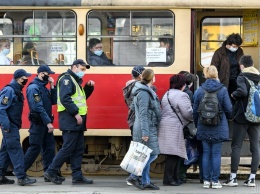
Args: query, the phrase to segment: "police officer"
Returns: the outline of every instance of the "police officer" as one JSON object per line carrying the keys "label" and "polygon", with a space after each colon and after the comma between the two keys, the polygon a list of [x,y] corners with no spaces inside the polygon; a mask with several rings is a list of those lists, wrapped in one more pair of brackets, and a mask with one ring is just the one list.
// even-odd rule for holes
{"label": "police officer", "polygon": [[18,179],[18,185],[22,186],[32,184],[36,182],[36,179],[31,179],[27,177],[25,172],[24,165],[24,158],[23,151],[21,146],[20,141],[19,129],[21,128],[22,120],[21,118],[23,110],[24,101],[24,97],[22,93],[22,88],[27,84],[28,78],[31,74],[22,69],[19,69],[14,72],[14,79],[10,83],[10,84],[3,88],[0,94],[0,121],[3,138],[1,147],[0,152],[0,177],[4,178],[5,167],[9,160],[9,156],[13,165],[15,174]]}
{"label": "police officer", "polygon": [[57,174],[58,171],[66,160],[70,158],[72,174],[72,184],[92,184],[94,180],[90,180],[84,177],[82,173],[81,168],[82,159],[84,151],[84,132],[86,129],[86,121],[87,109],[86,100],[92,93],[94,89],[94,82],[90,80],[85,84],[84,88],[80,87],[83,81],[82,79],[86,70],[90,68],[83,60],[79,59],[73,62],[70,69],[66,72],[60,75],[57,84],[57,89],[58,99],[57,101],[59,117],[59,126],[62,133],[63,141],[63,145],[55,157],[47,170],[44,174],[44,176],[56,184],[62,184],[62,180],[60,178]]}
{"label": "police officer", "polygon": [[[29,116],[30,123],[29,136],[29,142],[30,146],[26,152],[24,161],[25,163],[25,170],[27,171],[31,166],[41,151],[42,154],[44,171],[46,171],[53,159],[55,155],[55,142],[54,138],[53,133],[54,128],[52,124],[53,123],[52,106],[57,103],[57,91],[55,86],[54,88],[54,79],[50,75],[55,73],[46,65],[41,65],[37,71],[38,75],[34,79],[28,86],[26,92],[29,107],[30,111]],[[50,91],[46,87],[49,82],[50,86]],[[45,178],[46,183],[51,181]]]}

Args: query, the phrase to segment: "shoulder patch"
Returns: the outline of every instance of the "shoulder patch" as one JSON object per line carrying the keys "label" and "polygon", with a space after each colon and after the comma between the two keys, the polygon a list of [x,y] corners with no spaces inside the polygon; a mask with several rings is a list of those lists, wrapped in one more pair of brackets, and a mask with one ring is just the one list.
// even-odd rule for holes
{"label": "shoulder patch", "polygon": [[4,96],[1,102],[2,105],[7,105],[9,100],[8,97]]}
{"label": "shoulder patch", "polygon": [[41,101],[41,96],[40,98],[39,94],[35,94],[33,95],[34,97],[34,101],[38,103],[39,102]]}
{"label": "shoulder patch", "polygon": [[68,85],[70,80],[68,79],[64,79],[64,85]]}

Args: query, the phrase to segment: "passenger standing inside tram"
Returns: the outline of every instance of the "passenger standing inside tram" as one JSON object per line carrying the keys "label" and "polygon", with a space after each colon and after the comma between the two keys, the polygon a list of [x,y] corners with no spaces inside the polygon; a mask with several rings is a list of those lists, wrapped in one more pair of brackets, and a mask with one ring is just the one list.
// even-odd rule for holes
{"label": "passenger standing inside tram", "polygon": [[[202,161],[203,171],[203,175],[204,183],[203,188],[208,188],[212,187],[214,189],[223,188],[219,181],[220,172],[221,164],[221,150],[223,142],[229,139],[228,119],[232,119],[232,105],[228,93],[227,88],[223,84],[219,82],[218,77],[218,72],[215,66],[211,65],[212,66],[206,67],[203,70],[206,80],[196,91],[194,95],[194,99],[193,112],[194,121],[197,127],[197,139],[202,141],[203,151]],[[204,119],[207,121],[203,122],[204,120],[199,118],[201,117],[208,113],[208,111],[201,116],[199,112],[202,109],[200,105],[206,94],[206,90],[209,94],[216,93],[218,103],[216,104],[220,107],[220,111],[216,113],[218,118],[214,119],[214,121],[219,120],[219,122],[209,122],[208,124],[209,119]],[[209,106],[215,98],[212,97]],[[203,105],[207,106],[208,104]]]}
{"label": "passenger standing inside tram", "polygon": [[13,65],[13,63],[12,59],[11,59],[6,56],[10,53],[10,41],[9,39],[3,38],[4,39],[0,39],[0,65]]}
{"label": "passenger standing inside tram", "polygon": [[69,68],[66,72],[61,74],[57,82],[57,102],[59,118],[59,127],[62,132],[63,142],[62,148],[57,153],[49,167],[43,175],[52,182],[56,184],[62,184],[62,181],[58,174],[59,169],[62,167],[63,163],[70,159],[71,164],[72,176],[72,184],[92,184],[94,180],[90,180],[84,177],[81,170],[81,167],[84,150],[84,131],[86,131],[87,111],[87,106],[86,101],[93,91],[95,83],[91,80],[87,82],[83,88],[81,86],[86,69],[90,69],[90,66],[80,59],[73,61],[73,63],[70,70]]}
{"label": "passenger standing inside tram", "polygon": [[[28,86],[26,91],[28,103],[30,111],[29,118],[30,122],[29,137],[29,142],[30,146],[26,152],[25,157],[25,172],[30,168],[37,157],[41,152],[43,161],[43,170],[46,171],[51,163],[55,155],[55,142],[54,138],[53,133],[54,128],[52,124],[53,122],[52,105],[57,104],[57,91],[54,85],[54,79],[50,75],[55,73],[46,65],[41,65],[37,70],[38,75],[34,79]],[[50,83],[50,91],[46,86]],[[45,178],[46,183],[50,181]]]}
{"label": "passenger standing inside tram", "polygon": [[153,70],[149,69],[145,69],[142,74],[141,82],[136,82],[136,83],[133,89],[134,100],[133,100],[135,115],[135,119],[133,129],[133,141],[138,142],[144,142],[149,148],[153,150],[147,163],[143,170],[142,175],[142,182],[140,183],[137,176],[132,174],[126,180],[134,186],[142,190],[146,189],[159,190],[159,187],[151,183],[149,174],[150,168],[150,164],[157,158],[160,153],[158,141],[158,127],[161,117],[161,112],[159,100],[155,92],[150,88],[155,81],[155,76]]}
{"label": "passenger standing inside tram", "polygon": [[4,175],[5,169],[10,160],[14,168],[14,172],[18,180],[17,184],[21,186],[28,185],[35,183],[37,179],[32,179],[28,178],[25,172],[24,163],[24,157],[23,150],[20,143],[20,137],[19,130],[22,124],[22,115],[24,103],[24,97],[22,93],[22,89],[26,84],[31,74],[22,69],[19,69],[14,72],[13,79],[8,85],[3,88],[0,94],[0,121],[3,138],[1,147],[0,152],[0,176],[3,182],[5,179],[5,183],[8,184],[14,183],[14,181],[7,179]]}
{"label": "passenger standing inside tram", "polygon": [[[237,86],[236,80],[240,72],[239,61],[239,60],[244,54],[242,48],[240,47],[242,44],[242,39],[240,35],[238,34],[232,33],[234,34],[229,35],[227,39],[223,42],[222,46],[216,50],[212,58],[211,65],[217,66],[216,67],[218,71],[218,75],[220,82],[224,84],[228,89],[229,96],[236,90]],[[233,99],[230,100],[234,103]]]}

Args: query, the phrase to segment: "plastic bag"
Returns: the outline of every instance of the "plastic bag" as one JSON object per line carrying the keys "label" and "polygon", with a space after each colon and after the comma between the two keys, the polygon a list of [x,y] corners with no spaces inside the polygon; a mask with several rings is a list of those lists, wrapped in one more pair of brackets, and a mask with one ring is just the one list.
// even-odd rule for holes
{"label": "plastic bag", "polygon": [[128,151],[125,156],[120,165],[122,169],[126,170],[128,172],[138,176],[141,176],[144,168],[148,161],[150,157],[150,153],[153,151],[145,145],[141,143],[137,142],[131,141],[131,143]]}
{"label": "plastic bag", "polygon": [[187,160],[186,158],[184,161],[184,165],[191,165],[197,162],[199,157],[199,153],[196,143],[196,141],[188,140],[187,138],[186,143]]}

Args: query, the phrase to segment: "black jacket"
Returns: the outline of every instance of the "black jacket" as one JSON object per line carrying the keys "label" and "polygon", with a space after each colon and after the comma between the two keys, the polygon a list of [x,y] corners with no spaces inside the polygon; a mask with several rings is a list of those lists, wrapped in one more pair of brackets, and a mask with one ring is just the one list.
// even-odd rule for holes
{"label": "black jacket", "polygon": [[[83,81],[82,79],[78,77],[75,73],[68,69],[69,70],[65,73],[61,74],[59,78],[58,79],[59,88],[59,92],[58,94],[60,98],[62,104],[65,108],[66,110],[59,112],[59,126],[60,130],[65,131],[75,131],[86,130],[86,115],[82,116],[83,121],[82,125],[78,125],[76,120],[75,115],[78,114],[78,108],[74,103],[71,98],[71,97],[76,91],[76,87],[71,79],[70,75],[71,76],[75,79],[82,89],[81,85]],[[91,95],[94,89],[94,87],[93,86],[89,86],[85,84],[84,88],[83,88],[86,94],[86,99]]]}
{"label": "black jacket", "polygon": [[245,117],[244,113],[246,110],[246,109],[248,102],[248,97],[250,88],[250,84],[248,82],[245,77],[252,81],[257,85],[260,80],[260,75],[258,71],[258,70],[253,67],[247,67],[249,68],[245,68],[242,73],[240,73],[237,79],[237,89],[232,94],[236,101],[235,105],[234,106],[233,113],[234,117],[234,121],[238,123],[248,123],[248,122]]}

